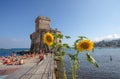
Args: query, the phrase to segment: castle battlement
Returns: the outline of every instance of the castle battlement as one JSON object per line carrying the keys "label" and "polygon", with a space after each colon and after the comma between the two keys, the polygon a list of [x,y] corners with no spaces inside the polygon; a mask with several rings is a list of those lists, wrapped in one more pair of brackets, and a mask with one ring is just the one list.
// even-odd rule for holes
{"label": "castle battlement", "polygon": [[42,20],[51,21],[50,18],[43,16],[38,16],[35,21],[36,24],[37,20],[42,19]]}

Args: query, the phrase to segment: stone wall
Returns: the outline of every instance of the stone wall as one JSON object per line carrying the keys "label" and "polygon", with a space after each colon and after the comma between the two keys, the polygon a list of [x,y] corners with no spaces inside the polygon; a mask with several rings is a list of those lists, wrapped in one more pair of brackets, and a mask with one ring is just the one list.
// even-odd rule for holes
{"label": "stone wall", "polygon": [[[36,24],[35,29],[36,29],[35,32],[34,31],[31,35],[30,33],[31,45],[31,46],[30,50],[33,51],[39,51],[44,48],[46,49],[44,50],[46,50],[50,49],[43,43],[43,37],[44,33],[48,32],[52,32],[56,34],[62,33],[56,29],[54,29],[50,28],[50,19],[48,17],[38,16],[35,21]],[[60,42],[61,44],[61,39],[57,39],[56,42]]]}

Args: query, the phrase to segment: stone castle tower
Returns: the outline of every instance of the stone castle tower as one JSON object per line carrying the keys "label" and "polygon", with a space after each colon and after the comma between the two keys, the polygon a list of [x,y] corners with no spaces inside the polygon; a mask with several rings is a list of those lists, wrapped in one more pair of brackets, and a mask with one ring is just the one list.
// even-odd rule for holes
{"label": "stone castle tower", "polygon": [[[50,18],[42,16],[38,16],[35,21],[35,33],[34,31],[31,35],[30,33],[31,45],[30,50],[33,51],[41,51],[39,50],[44,48],[44,50],[48,50],[48,48],[43,42],[43,34],[47,32],[52,32],[56,34],[62,33],[56,29],[54,29],[50,28],[50,20],[51,22]],[[56,41],[61,43],[61,39],[56,39],[58,40]]]}

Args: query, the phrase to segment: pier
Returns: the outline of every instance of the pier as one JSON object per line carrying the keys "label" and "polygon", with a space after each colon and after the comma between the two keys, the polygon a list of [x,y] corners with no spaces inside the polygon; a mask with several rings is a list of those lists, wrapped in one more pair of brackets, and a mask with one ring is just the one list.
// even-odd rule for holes
{"label": "pier", "polygon": [[54,74],[53,70],[54,71],[53,67],[54,69],[54,62],[51,54],[48,54],[44,60],[40,61],[39,61],[35,64],[33,66],[27,67],[22,68],[13,74],[8,76],[6,79],[55,79],[53,72]]}
{"label": "pier", "polygon": [[53,60],[50,54],[47,55],[49,56],[45,57],[47,58],[35,65],[29,70],[18,79],[52,79],[53,70],[52,66],[53,68]]}

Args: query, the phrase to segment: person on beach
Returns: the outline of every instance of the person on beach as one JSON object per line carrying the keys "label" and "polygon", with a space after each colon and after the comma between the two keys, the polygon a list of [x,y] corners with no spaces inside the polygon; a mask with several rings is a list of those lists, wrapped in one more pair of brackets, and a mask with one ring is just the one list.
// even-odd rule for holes
{"label": "person on beach", "polygon": [[15,58],[16,54],[13,50],[12,55],[13,58],[14,56]]}
{"label": "person on beach", "polygon": [[39,56],[40,61],[44,59],[44,54],[42,52]]}
{"label": "person on beach", "polygon": [[20,65],[23,65],[24,64],[24,60],[21,58],[19,62]]}
{"label": "person on beach", "polygon": [[40,49],[39,53],[43,53],[41,52],[44,50]]}
{"label": "person on beach", "polygon": [[112,61],[112,56],[110,56],[110,61]]}
{"label": "person on beach", "polygon": [[3,55],[1,58],[2,61],[5,61],[5,57]]}
{"label": "person on beach", "polygon": [[8,56],[3,63],[4,64],[8,65],[11,64],[11,60],[9,56]]}

